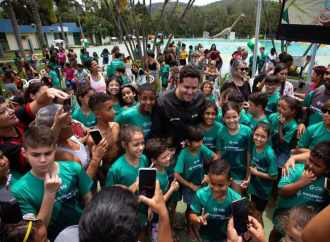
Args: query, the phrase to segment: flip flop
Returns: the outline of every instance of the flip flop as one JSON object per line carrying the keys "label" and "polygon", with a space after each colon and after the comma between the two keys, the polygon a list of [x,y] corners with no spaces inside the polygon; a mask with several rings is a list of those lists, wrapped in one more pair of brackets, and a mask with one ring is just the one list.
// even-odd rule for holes
{"label": "flip flop", "polygon": [[179,223],[175,223],[174,225],[173,223],[173,229],[176,230],[183,230],[184,228],[184,226],[183,225]]}
{"label": "flip flop", "polygon": [[[189,240],[192,241],[197,241],[197,239],[194,233],[190,234],[187,233],[188,237]],[[193,232],[193,231],[192,230],[192,232]]]}

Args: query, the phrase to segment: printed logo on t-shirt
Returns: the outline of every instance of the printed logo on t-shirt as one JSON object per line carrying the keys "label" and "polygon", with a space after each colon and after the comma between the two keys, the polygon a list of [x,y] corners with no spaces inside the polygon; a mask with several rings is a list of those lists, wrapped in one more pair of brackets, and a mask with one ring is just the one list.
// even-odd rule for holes
{"label": "printed logo on t-shirt", "polygon": [[312,185],[310,185],[309,188],[310,190],[315,191],[323,191],[324,188]]}
{"label": "printed logo on t-shirt", "polygon": [[198,114],[194,114],[190,117],[195,118],[199,115]]}
{"label": "printed logo on t-shirt", "polygon": [[151,123],[153,122],[144,122],[143,125],[145,127],[153,124]]}
{"label": "printed logo on t-shirt", "polygon": [[225,209],[221,208],[214,207],[213,211],[218,212],[225,212]]}

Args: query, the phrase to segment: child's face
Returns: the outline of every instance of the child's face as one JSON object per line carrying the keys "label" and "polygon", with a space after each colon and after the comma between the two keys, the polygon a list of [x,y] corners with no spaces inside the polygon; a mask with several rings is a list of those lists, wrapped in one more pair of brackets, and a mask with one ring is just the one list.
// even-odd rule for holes
{"label": "child's face", "polygon": [[44,146],[36,148],[29,147],[26,149],[22,148],[23,154],[30,164],[32,168],[32,170],[40,174],[46,174],[50,170],[52,163],[53,165],[56,149],[57,148],[53,145],[49,145],[51,146]]}
{"label": "child's face", "polygon": [[168,148],[170,159],[171,161],[173,159],[176,152],[176,148],[174,147],[172,148]]}
{"label": "child's face", "polygon": [[248,113],[252,114],[252,116],[257,115],[258,111],[259,113],[259,108],[251,101],[250,100],[248,101],[249,105]]}
{"label": "child's face", "polygon": [[170,164],[171,159],[170,158],[170,154],[169,150],[167,150],[161,154],[157,159],[152,159],[152,162],[156,165],[160,166],[161,167],[168,167]]}
{"label": "child's face", "polygon": [[187,145],[191,147],[192,149],[196,150],[200,150],[203,143],[203,140],[199,140],[201,141],[188,141]]}
{"label": "child's face", "polygon": [[101,119],[106,122],[112,122],[114,119],[115,115],[115,111],[112,106],[112,102],[113,101],[109,100],[105,102],[104,102],[100,110],[98,110],[94,112],[95,116],[99,119]]}
{"label": "child's face", "polygon": [[96,92],[93,90],[89,90],[87,94],[83,97],[81,98],[80,96],[80,101],[84,104],[88,106],[88,104],[90,96],[91,96]]}
{"label": "child's face", "polygon": [[211,92],[211,86],[207,84],[205,86],[204,84],[203,92],[205,95],[209,95]]}
{"label": "child's face", "polygon": [[122,144],[126,151],[126,153],[127,153],[133,157],[139,158],[142,156],[145,146],[144,136],[143,133],[139,132],[132,134],[131,139],[126,145],[124,141],[123,140]]}
{"label": "child's face", "polygon": [[309,159],[307,160],[306,161],[305,166],[305,170],[307,170],[313,172],[314,175],[319,178],[320,177],[322,177],[325,173],[329,173],[329,171],[330,169],[328,169],[323,159],[314,157],[315,156],[310,155]]}
{"label": "child's face", "polygon": [[280,113],[282,108],[281,105],[282,107],[282,100],[279,100],[277,104],[277,112]]}
{"label": "child's face", "polygon": [[281,114],[283,118],[288,118],[293,116],[295,112],[295,110],[290,109],[290,108],[287,102],[283,101],[281,103],[281,109],[280,114]]}
{"label": "child's face", "polygon": [[257,147],[259,147],[265,145],[267,142],[269,137],[267,132],[261,128],[259,128],[255,130],[253,134],[253,139],[256,146]]}
{"label": "child's face", "polygon": [[285,229],[286,236],[285,238],[285,242],[303,242],[302,235],[302,231],[299,229],[293,226],[289,226],[289,227]]}
{"label": "child's face", "polygon": [[224,175],[219,175],[209,173],[209,186],[215,199],[219,199],[226,195],[228,186],[230,186],[231,182],[231,180],[228,180],[226,176]]}
{"label": "child's face", "polygon": [[156,98],[156,94],[152,91],[144,91],[139,95],[139,99],[140,105],[142,110],[147,113],[151,111],[151,109],[155,106]]}
{"label": "child's face", "polygon": [[260,49],[260,53],[263,54],[264,54],[265,50],[264,52],[264,49]]}
{"label": "child's face", "polygon": [[107,88],[111,95],[116,95],[118,94],[120,90],[120,86],[116,80],[112,80],[108,85],[108,87]]}
{"label": "child's face", "polygon": [[288,71],[289,70],[285,69],[283,70],[278,73],[277,72],[277,76],[279,80],[281,83],[286,81],[288,75]]}
{"label": "child's face", "polygon": [[236,110],[228,110],[223,117],[223,120],[225,124],[226,124],[229,129],[235,129],[237,126],[240,118],[240,114],[238,114]]}
{"label": "child's face", "polygon": [[0,180],[4,179],[10,172],[9,161],[3,154],[1,150],[0,153]]}
{"label": "child's face", "polygon": [[273,95],[275,92],[277,84],[274,82],[267,82],[266,84],[265,82],[266,92],[268,95]]}
{"label": "child's face", "polygon": [[128,87],[124,87],[126,88],[123,88],[121,92],[122,96],[123,99],[125,103],[129,104],[134,103],[136,94]]}
{"label": "child's face", "polygon": [[330,114],[329,113],[330,109],[328,108],[326,113],[324,113],[322,112],[323,123],[326,125],[330,125]]}
{"label": "child's face", "polygon": [[34,242],[49,242],[49,240],[47,238],[47,230],[44,224],[41,228],[40,226],[40,229],[37,230],[35,235],[34,238]]}
{"label": "child's face", "polygon": [[167,65],[165,64],[167,63],[163,62],[162,61],[161,66],[165,67]]}
{"label": "child's face", "polygon": [[215,110],[213,109],[215,108],[210,107],[208,108],[204,111],[203,118],[204,122],[208,125],[212,125],[214,122],[217,115]]}

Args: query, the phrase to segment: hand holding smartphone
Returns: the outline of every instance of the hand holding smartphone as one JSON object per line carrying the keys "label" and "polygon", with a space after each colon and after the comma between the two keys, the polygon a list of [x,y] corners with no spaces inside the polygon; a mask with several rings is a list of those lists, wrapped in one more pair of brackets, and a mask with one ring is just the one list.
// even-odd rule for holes
{"label": "hand holding smartphone", "polygon": [[142,195],[148,198],[152,198],[153,197],[155,192],[156,176],[156,168],[140,168],[139,171],[139,195]]}
{"label": "hand holding smartphone", "polygon": [[91,130],[89,133],[91,136],[95,144],[96,145],[100,144],[99,143],[103,138],[101,134],[99,129],[94,129],[96,130]]}
{"label": "hand holding smartphone", "polygon": [[247,200],[245,197],[238,200],[232,202],[232,212],[234,223],[234,227],[237,232],[238,235],[240,235],[248,231],[247,228],[247,224],[249,223],[248,218],[248,207]]}

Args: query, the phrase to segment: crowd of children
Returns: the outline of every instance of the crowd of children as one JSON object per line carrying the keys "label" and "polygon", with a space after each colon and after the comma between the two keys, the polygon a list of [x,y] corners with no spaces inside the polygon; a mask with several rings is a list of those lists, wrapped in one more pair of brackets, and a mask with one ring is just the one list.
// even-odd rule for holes
{"label": "crowd of children", "polygon": [[[129,63],[116,45],[110,53],[106,48],[100,55],[106,74],[100,74],[99,57],[94,51],[92,58],[85,49],[81,50],[81,64],[77,64],[71,51],[70,62],[66,62],[63,49],[56,55],[51,55],[45,71],[35,83],[31,82],[25,90],[16,88],[15,78],[20,78],[9,66],[1,66],[4,73],[1,77],[5,84],[9,98],[9,104],[0,96],[0,188],[6,187],[17,200],[23,215],[31,214],[31,223],[24,221],[6,227],[5,241],[11,241],[12,236],[29,237],[31,241],[45,241],[47,237],[53,242],[61,231],[72,225],[78,225],[84,207],[98,190],[108,186],[118,185],[128,187],[135,195],[138,189],[137,182],[140,168],[154,167],[157,171],[156,175],[167,207],[173,241],[180,241],[175,231],[186,227],[188,240],[210,242],[227,241],[227,226],[232,214],[231,203],[244,196],[249,198],[249,212],[263,228],[263,213],[267,206],[276,206],[272,220],[274,227],[270,234],[269,241],[302,241],[302,232],[311,219],[328,204],[329,193],[324,185],[330,170],[330,98],[324,102],[319,114],[322,121],[308,126],[301,135],[297,136],[298,127],[303,112],[309,112],[298,99],[294,98],[286,79],[281,80],[277,74],[287,70],[287,66],[282,63],[275,65],[274,73],[267,73],[263,81],[264,89],[250,94],[245,98],[235,79],[229,80],[236,88],[229,87],[218,96],[214,77],[199,82],[198,90],[203,104],[197,114],[186,112],[187,118],[178,122],[184,122],[183,140],[175,140],[174,135],[169,133],[158,137],[151,136],[158,95],[157,86],[147,81],[136,84],[128,83],[125,63]],[[215,48],[210,52],[200,47],[199,51],[185,50],[185,43],[176,50],[171,49],[158,61],[153,58],[151,65],[159,62],[160,78],[162,85],[161,92],[167,91],[169,85],[183,89],[183,95],[189,94],[189,87],[183,84],[187,57],[189,67],[195,59],[201,73],[204,69],[211,73],[214,67],[205,68],[212,62],[207,60],[211,54],[218,56]],[[141,203],[139,209],[141,231],[139,241],[145,242],[148,234],[152,242],[158,241],[159,217],[146,204]],[[181,200],[186,204],[185,223],[173,223],[177,205]],[[88,132],[98,129],[103,138],[99,144],[95,144]],[[137,77],[150,76],[133,63],[132,72]],[[330,88],[330,69],[326,68],[323,78],[324,87]],[[21,146],[21,154],[13,155],[7,144]],[[195,101],[192,96],[192,101],[176,101],[175,105],[190,105]],[[267,67],[265,59],[259,69],[261,73],[266,71]],[[237,70],[245,73],[247,69],[239,64]],[[190,115],[194,118],[198,117],[198,122],[191,124]],[[65,87],[60,87],[63,75],[65,79]],[[204,58],[197,58],[197,53],[205,53]],[[21,166],[31,169],[23,171],[16,168]],[[241,53],[236,53],[234,58],[240,58]],[[232,69],[238,64],[233,60]],[[27,120],[18,122],[25,115]],[[62,161],[53,161],[60,156]],[[51,106],[53,102],[62,106]],[[23,233],[27,225],[29,232]],[[214,61],[212,65],[217,66],[218,62]],[[23,104],[22,93],[26,99]],[[44,240],[35,240],[40,236]],[[18,160],[11,160],[19,155]],[[167,58],[175,57],[168,62]]]}

